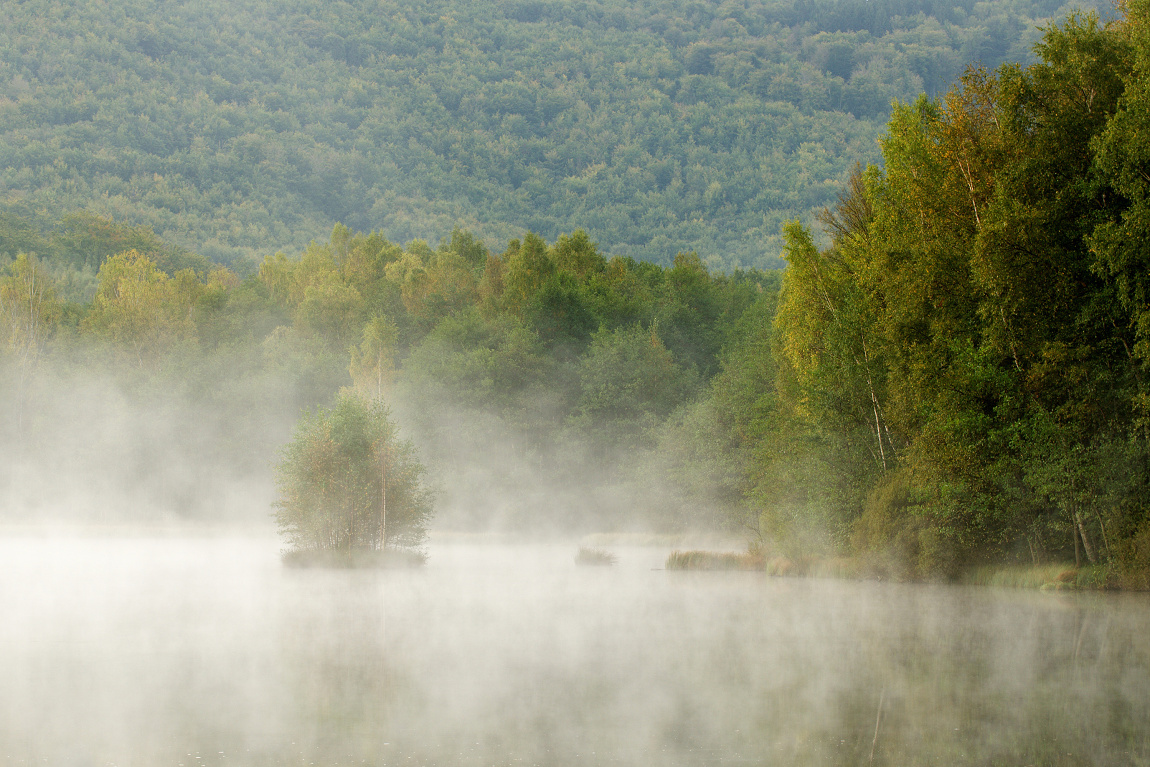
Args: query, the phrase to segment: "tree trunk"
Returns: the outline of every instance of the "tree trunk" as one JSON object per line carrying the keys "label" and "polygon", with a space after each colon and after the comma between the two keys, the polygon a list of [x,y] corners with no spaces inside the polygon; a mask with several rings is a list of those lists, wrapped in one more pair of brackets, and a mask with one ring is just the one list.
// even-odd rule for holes
{"label": "tree trunk", "polygon": [[1075,510],[1074,517],[1082,542],[1082,545],[1088,560],[1092,565],[1097,563],[1097,558],[1092,544],[1089,538],[1080,513]]}
{"label": "tree trunk", "polygon": [[388,462],[387,457],[388,453],[386,445],[381,452],[381,501],[379,521],[379,549],[382,553],[385,549],[386,537],[387,499],[388,471]]}
{"label": "tree trunk", "polygon": [[1072,537],[1074,542],[1075,554],[1075,567],[1077,568],[1081,566],[1081,549],[1077,525],[1072,524]]}
{"label": "tree trunk", "polygon": [[1096,516],[1099,522],[1107,558],[1111,556],[1111,552],[1105,528],[1104,521],[1101,514],[1096,512]]}
{"label": "tree trunk", "polygon": [[[888,469],[883,442],[884,425],[880,417],[879,402],[874,387],[869,368],[869,356],[865,343],[861,343],[863,358],[865,364],[861,366],[865,372],[865,376],[874,416],[874,433],[877,440],[880,461],[884,472]],[[857,357],[855,355],[855,364],[859,364]]]}

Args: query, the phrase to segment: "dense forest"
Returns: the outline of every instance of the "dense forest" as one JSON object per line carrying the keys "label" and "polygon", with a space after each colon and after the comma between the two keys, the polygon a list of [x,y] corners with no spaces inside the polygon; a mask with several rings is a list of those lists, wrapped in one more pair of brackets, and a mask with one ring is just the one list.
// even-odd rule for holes
{"label": "dense forest", "polygon": [[[259,475],[299,413],[350,387],[387,402],[440,484],[444,526],[511,529],[728,529],[796,560],[851,554],[876,572],[902,577],[950,577],[983,562],[1079,561],[1105,565],[1129,585],[1150,586],[1150,148],[1150,2],[1138,0],[1112,22],[1076,15],[1045,31],[1032,64],[970,69],[945,95],[898,103],[880,140],[882,165],[857,166],[821,217],[824,244],[798,219],[783,231],[785,271],[716,270],[694,252],[680,252],[667,266],[607,253],[581,228],[551,239],[529,231],[497,250],[458,226],[433,245],[417,238],[399,246],[380,233],[336,225],[327,239],[292,253],[268,255],[246,276],[140,228],[82,212],[50,220],[8,211],[2,236],[19,251],[0,282],[7,451],[15,457],[4,480],[12,508],[33,508],[46,491],[40,466],[49,460],[81,462],[120,449],[107,432],[117,397],[166,413],[191,413],[168,431],[141,417],[130,463],[101,464],[95,482],[132,479],[146,498],[192,516],[227,478]],[[90,410],[112,414],[91,428],[63,432],[51,424]],[[98,373],[105,383],[78,396],[76,384]]]}
{"label": "dense forest", "polygon": [[[782,224],[797,217],[809,225],[846,181],[855,162],[878,162],[877,136],[894,100],[944,92],[969,62],[1027,61],[1040,23],[1065,13],[1057,0],[957,0],[742,0],[735,2],[589,0],[294,2],[131,0],[75,2],[29,0],[0,7],[0,208],[47,228],[65,211],[78,211],[152,229],[165,241],[232,266],[245,276],[268,251],[297,252],[338,222],[400,242],[436,239],[460,224],[493,249],[529,229],[550,240],[581,227],[609,253],[668,265],[676,252],[697,252],[711,269],[778,267]],[[0,253],[16,254],[12,244],[0,239]]]}
{"label": "dense forest", "polygon": [[1102,27],[1094,17],[1075,17],[1046,33],[1032,67],[1004,66],[994,73],[974,68],[939,102],[924,97],[896,108],[882,142],[884,167],[861,170],[824,218],[834,243],[820,252],[798,223],[786,231],[789,264],[769,341],[775,367],[770,382],[731,375],[755,391],[755,403],[736,429],[753,436],[744,444],[759,457],[753,492],[763,502],[765,524],[785,528],[811,525],[855,551],[882,552],[916,575],[952,571],[979,559],[1013,555],[1032,562],[1069,548],[1079,562],[1122,561],[1145,582],[1150,549],[1147,363],[1150,359],[1147,128],[1150,5],[1131,2],[1122,21]]}
{"label": "dense forest", "polygon": [[[434,248],[418,240],[401,247],[374,233],[355,233],[337,224],[328,242],[311,244],[299,257],[267,256],[255,274],[243,279],[227,268],[166,246],[150,232],[91,218],[68,217],[46,236],[22,229],[44,256],[21,255],[10,265],[0,290],[6,338],[6,439],[15,457],[9,491],[40,498],[39,465],[75,464],[77,474],[97,473],[100,483],[137,487],[144,502],[197,517],[228,487],[264,473],[300,409],[325,403],[343,386],[387,400],[445,486],[440,523],[482,528],[491,525],[524,529],[714,524],[724,511],[706,495],[694,504],[666,482],[666,458],[698,451],[677,409],[697,399],[720,367],[721,350],[740,336],[750,307],[774,304],[779,272],[712,273],[695,254],[680,254],[670,268],[602,254],[582,230],[548,243],[531,232],[493,255],[474,237],[458,228]],[[92,300],[66,300],[65,289],[82,286],[75,243],[87,253],[102,254]],[[115,403],[124,399],[142,411],[121,425]],[[710,488],[709,461],[684,475]],[[683,444],[678,453],[653,450],[675,434]]]}

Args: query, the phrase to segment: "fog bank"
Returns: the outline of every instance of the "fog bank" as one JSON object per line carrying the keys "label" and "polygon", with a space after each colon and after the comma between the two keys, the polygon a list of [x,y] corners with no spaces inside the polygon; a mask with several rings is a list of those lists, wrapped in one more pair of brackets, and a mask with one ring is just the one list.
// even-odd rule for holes
{"label": "fog bank", "polygon": [[615,568],[576,568],[573,546],[434,546],[426,569],[415,571],[292,571],[281,568],[274,539],[0,539],[0,648],[9,671],[0,678],[0,738],[7,764],[303,764],[554,765],[621,764],[1130,764],[1150,756],[1150,609],[1139,596],[1101,594],[1061,595],[937,586],[771,579],[755,573],[682,573],[657,570],[666,551],[622,548]]}

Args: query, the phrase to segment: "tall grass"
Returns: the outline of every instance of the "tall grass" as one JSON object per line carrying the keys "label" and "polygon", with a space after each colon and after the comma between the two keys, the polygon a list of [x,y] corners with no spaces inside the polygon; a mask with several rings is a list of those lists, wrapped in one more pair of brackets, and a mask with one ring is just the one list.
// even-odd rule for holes
{"label": "tall grass", "polygon": [[[796,562],[784,557],[765,558],[757,549],[746,552],[720,552],[700,550],[675,550],[666,559],[665,570],[765,571],[768,575],[850,579],[873,577],[865,562],[855,558],[816,558]],[[983,566],[967,571],[959,581],[969,585],[989,587],[1053,590],[1101,590],[1121,587],[1119,573],[1108,565],[1094,565],[1077,568],[1067,562],[1032,566]]]}
{"label": "tall grass", "polygon": [[580,546],[577,554],[575,558],[575,564],[582,566],[611,566],[615,564],[617,560],[615,555],[607,551],[590,547]]}
{"label": "tall grass", "polygon": [[962,582],[975,585],[1010,588],[1023,588],[1052,590],[1075,589],[1099,589],[1114,588],[1116,584],[1111,569],[1105,565],[1094,565],[1078,568],[1066,563],[1053,563],[1043,565],[1021,566],[986,566],[973,569],[962,578]]}
{"label": "tall grass", "polygon": [[701,551],[673,551],[666,560],[665,568],[669,570],[764,570],[764,561],[762,556],[756,553],[719,552]]}
{"label": "tall grass", "polygon": [[830,557],[810,560],[802,571],[805,576],[816,578],[845,579],[858,579],[866,576],[862,562],[858,558],[842,557]]}

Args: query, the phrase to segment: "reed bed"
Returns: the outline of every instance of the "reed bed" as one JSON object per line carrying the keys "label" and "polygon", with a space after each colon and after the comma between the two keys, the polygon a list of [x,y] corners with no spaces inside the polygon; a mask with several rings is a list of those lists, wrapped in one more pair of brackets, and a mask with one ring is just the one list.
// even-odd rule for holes
{"label": "reed bed", "polygon": [[[875,576],[863,560],[846,557],[816,558],[795,561],[783,556],[767,558],[757,551],[731,552],[696,550],[676,550],[669,555],[665,564],[666,570],[762,571],[771,576],[795,576],[821,578],[856,579]],[[1032,566],[984,566],[969,571],[960,580],[964,584],[988,587],[1052,590],[1097,590],[1119,588],[1123,586],[1113,568],[1103,565],[1077,567],[1066,562]]]}
{"label": "reed bed", "polygon": [[866,574],[862,563],[858,558],[846,557],[829,557],[809,560],[803,570],[804,575],[815,578],[841,579],[846,580],[863,578]]}
{"label": "reed bed", "polygon": [[745,552],[675,551],[668,557],[665,568],[676,570],[751,570],[765,572],[769,576],[851,579],[856,579],[864,576],[861,563],[857,559],[843,557],[794,559],[784,556],[767,557],[760,551],[753,548]]}
{"label": "reed bed", "polygon": [[963,582],[974,585],[1008,588],[1023,588],[1049,590],[1095,590],[1115,587],[1114,578],[1109,567],[1098,565],[1077,568],[1067,563],[1053,563],[1044,565],[1018,566],[986,566],[973,569],[963,578]]}
{"label": "reed bed", "polygon": [[600,549],[583,546],[580,546],[574,561],[576,565],[583,566],[611,566],[615,564],[617,560],[616,556],[610,552]]}
{"label": "reed bed", "polygon": [[719,552],[693,550],[695,551],[673,551],[668,557],[665,564],[665,569],[672,570],[765,570],[765,563],[763,557],[757,553]]}

